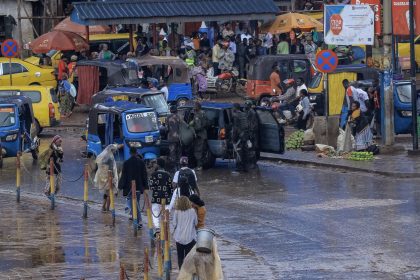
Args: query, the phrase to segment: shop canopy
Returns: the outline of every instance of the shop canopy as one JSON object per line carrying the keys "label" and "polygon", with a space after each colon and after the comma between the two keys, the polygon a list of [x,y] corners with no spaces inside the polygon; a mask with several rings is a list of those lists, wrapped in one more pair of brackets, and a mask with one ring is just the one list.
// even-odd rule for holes
{"label": "shop canopy", "polygon": [[86,25],[138,24],[147,23],[167,23],[188,22],[211,21],[248,20],[272,20],[279,11],[272,0],[139,0],[107,0],[109,1],[87,2],[77,2],[73,3],[74,9],[71,15],[71,20],[79,24]]}

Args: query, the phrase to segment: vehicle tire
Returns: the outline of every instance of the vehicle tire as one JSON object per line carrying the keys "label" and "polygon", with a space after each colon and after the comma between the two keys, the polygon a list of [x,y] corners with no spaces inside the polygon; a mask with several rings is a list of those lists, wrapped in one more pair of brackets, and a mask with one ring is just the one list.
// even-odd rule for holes
{"label": "vehicle tire", "polygon": [[211,153],[210,149],[206,149],[205,154],[204,152],[203,168],[205,169],[209,169],[215,166],[216,159],[212,153]]}
{"label": "vehicle tire", "polygon": [[258,148],[255,152],[255,156],[257,161],[259,161],[261,157],[260,152],[260,151]]}
{"label": "vehicle tire", "polygon": [[177,107],[185,106],[187,104],[188,100],[189,99],[183,98],[181,98],[177,100]]}
{"label": "vehicle tire", "polygon": [[263,102],[264,103],[270,104],[270,97],[266,96],[262,96],[259,101],[258,104],[260,106],[264,106]]}
{"label": "vehicle tire", "polygon": [[0,161],[0,169],[3,168],[3,159],[1,156]]}

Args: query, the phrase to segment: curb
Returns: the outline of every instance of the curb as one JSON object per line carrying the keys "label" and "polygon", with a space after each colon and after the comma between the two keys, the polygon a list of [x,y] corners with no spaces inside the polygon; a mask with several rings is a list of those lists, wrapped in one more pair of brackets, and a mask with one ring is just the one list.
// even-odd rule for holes
{"label": "curb", "polygon": [[321,162],[315,162],[307,160],[303,160],[286,158],[271,156],[268,154],[261,155],[261,158],[269,161],[282,162],[290,164],[307,166],[311,166],[322,167],[344,171],[357,172],[369,174],[374,174],[393,178],[404,179],[416,179],[420,178],[420,173],[398,172],[383,171],[377,170],[367,169],[349,166],[346,166],[329,163]]}

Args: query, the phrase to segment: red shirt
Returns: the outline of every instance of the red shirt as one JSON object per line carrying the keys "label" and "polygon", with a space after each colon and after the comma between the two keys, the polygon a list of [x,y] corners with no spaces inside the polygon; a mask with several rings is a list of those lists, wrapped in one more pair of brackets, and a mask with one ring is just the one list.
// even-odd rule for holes
{"label": "red shirt", "polygon": [[60,60],[58,64],[58,80],[62,80],[62,78],[64,73],[67,73],[67,65],[65,61],[61,60]]}

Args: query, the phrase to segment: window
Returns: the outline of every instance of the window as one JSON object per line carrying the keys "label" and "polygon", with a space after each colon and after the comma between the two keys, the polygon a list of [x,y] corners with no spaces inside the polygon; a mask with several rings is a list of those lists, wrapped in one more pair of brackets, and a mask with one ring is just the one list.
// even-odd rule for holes
{"label": "window", "polygon": [[33,104],[34,103],[39,103],[41,100],[41,93],[38,91],[22,91],[21,94],[22,95],[30,98]]}
{"label": "window", "polygon": [[166,102],[165,98],[163,94],[157,94],[155,95],[147,95],[143,97],[145,105],[154,109],[159,113],[157,114],[168,113],[169,111],[168,105]]}
{"label": "window", "polygon": [[323,76],[321,72],[317,72],[313,78],[311,80],[308,86],[308,88],[317,88],[319,86],[322,79],[322,75]]}
{"label": "window", "polygon": [[125,118],[126,119],[127,127],[128,131],[134,133],[140,133],[144,132],[157,131],[158,129],[158,124],[157,120],[156,115],[154,112],[141,112],[137,113],[127,114]]}
{"label": "window", "polygon": [[14,74],[22,73],[24,72],[28,72],[28,70],[20,64],[18,63],[11,63],[11,68],[9,64],[10,63],[4,63],[2,64],[3,68],[3,75]]}
{"label": "window", "polygon": [[404,103],[411,103],[411,86],[412,85],[409,84],[405,85],[397,86],[397,92],[399,100]]}
{"label": "window", "polygon": [[7,96],[13,96],[20,95],[28,97],[31,99],[32,103],[39,103],[41,100],[41,93],[38,91],[27,91],[9,90],[1,90],[0,92],[0,96],[4,97]]}
{"label": "window", "polygon": [[15,112],[14,108],[10,107],[1,107],[0,110],[0,127],[5,127],[14,125],[16,122],[15,116]]}
{"label": "window", "polygon": [[305,73],[307,70],[307,65],[305,60],[293,60],[292,68],[292,72],[297,73]]}
{"label": "window", "polygon": [[275,64],[280,67],[281,74],[282,73],[289,73],[288,61],[279,61]]}

